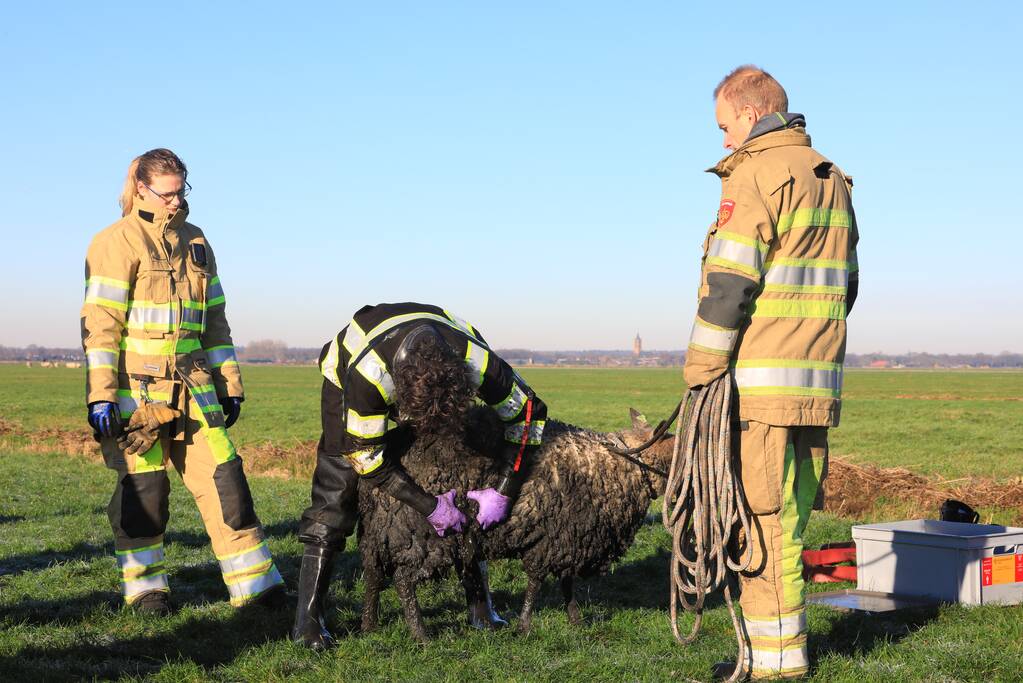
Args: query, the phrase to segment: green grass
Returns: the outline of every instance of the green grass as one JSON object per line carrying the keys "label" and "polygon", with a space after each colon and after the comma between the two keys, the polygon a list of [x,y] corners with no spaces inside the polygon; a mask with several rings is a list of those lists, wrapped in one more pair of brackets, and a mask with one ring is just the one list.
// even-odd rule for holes
{"label": "green grass", "polygon": [[[583,582],[578,591],[587,625],[578,629],[567,624],[555,586],[548,585],[532,634],[473,632],[464,626],[462,590],[452,578],[419,591],[434,642],[422,647],[408,638],[393,591],[384,592],[381,632],[364,637],[356,631],[363,589],[355,553],[344,554],[332,586],[332,625],[341,636],[339,648],[320,656],[293,646],[284,639],[292,614],[231,610],[193,500],[174,474],[167,556],[177,613],[165,620],[141,617],[120,607],[111,535],[104,511],[114,483],[111,471],[84,459],[27,449],[25,438],[1,436],[0,453],[0,681],[139,678],[201,681],[410,679],[415,680],[625,680],[706,679],[709,665],[735,652],[726,609],[716,601],[706,616],[703,636],[688,649],[673,644],[666,618],[668,536],[658,523],[644,525],[630,551],[607,577]],[[833,452],[863,461],[947,476],[1019,477],[1023,415],[1023,372],[849,372],[842,428],[833,431]],[[884,616],[848,615],[810,606],[810,648],[816,662],[815,681],[1019,680],[1023,607],[940,608]],[[526,369],[522,372],[561,419],[604,430],[626,425],[628,406],[636,406],[655,422],[672,408],[682,387],[678,370],[574,370]],[[284,445],[318,437],[318,379],[314,368],[246,367],[248,395],[242,419],[231,433],[242,446],[270,440]],[[0,416],[25,428],[79,428],[83,421],[81,371],[0,366]],[[285,581],[296,584],[300,546],[295,536],[297,520],[309,497],[308,481],[252,477],[253,494]],[[491,571],[497,606],[508,617],[518,611],[525,582],[517,562],[494,562]],[[808,546],[848,538],[852,520],[818,514],[807,531]]]}
{"label": "green grass", "polygon": [[[851,370],[846,376],[841,426],[831,431],[832,454],[885,467],[906,467],[922,474],[953,478],[972,476],[1004,478],[1019,477],[1023,435],[1023,371],[879,371]],[[552,417],[593,428],[607,430],[628,426],[628,407],[640,408],[654,425],[671,411],[683,391],[680,369],[572,369],[524,368],[520,372],[549,405]],[[239,446],[269,441],[285,446],[319,438],[319,377],[314,367],[245,366],[244,376],[248,394],[239,423],[231,431]],[[0,365],[0,415],[27,428],[50,426],[81,429],[84,422],[83,370],[32,368],[16,365]]]}

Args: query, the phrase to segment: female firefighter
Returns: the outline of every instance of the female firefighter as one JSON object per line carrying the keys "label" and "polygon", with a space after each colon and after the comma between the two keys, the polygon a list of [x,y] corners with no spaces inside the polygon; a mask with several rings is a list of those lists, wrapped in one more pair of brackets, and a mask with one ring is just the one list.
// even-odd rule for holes
{"label": "female firefighter", "polygon": [[141,611],[162,614],[170,613],[163,541],[168,518],[169,481],[166,468],[171,461],[196,501],[234,606],[252,603],[282,605],[284,585],[267,547],[240,460],[226,431],[237,419],[244,394],[225,311],[225,300],[213,252],[201,229],[187,222],[187,166],[169,149],[153,149],[132,160],[120,201],[122,218],[96,235],[87,252],[85,299],[81,314],[82,341],[87,360],[88,421],[98,436],[107,466],[117,472],[117,483],[108,508],[125,602]]}

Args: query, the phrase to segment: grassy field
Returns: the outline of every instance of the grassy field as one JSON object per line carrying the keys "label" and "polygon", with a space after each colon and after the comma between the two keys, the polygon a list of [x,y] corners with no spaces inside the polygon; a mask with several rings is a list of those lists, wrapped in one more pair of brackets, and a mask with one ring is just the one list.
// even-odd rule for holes
{"label": "grassy field", "polygon": [[[688,649],[673,644],[666,617],[668,537],[657,522],[642,527],[634,546],[609,576],[584,582],[578,590],[587,624],[579,629],[567,624],[555,586],[549,586],[531,634],[473,632],[464,626],[461,590],[453,578],[422,589],[420,595],[434,642],[420,647],[408,637],[392,590],[385,592],[381,631],[367,637],[356,632],[363,588],[355,554],[345,553],[332,588],[332,625],[343,637],[335,651],[316,656],[284,640],[291,614],[231,610],[195,506],[174,474],[167,550],[176,614],[163,620],[141,617],[119,607],[117,578],[105,510],[114,476],[93,459],[61,453],[58,443],[32,437],[38,431],[80,430],[83,420],[81,371],[0,365],[0,681],[142,678],[171,681],[340,680],[388,679],[434,680],[706,680],[709,664],[728,657],[735,647],[726,610],[718,604],[708,612],[702,637]],[[950,478],[976,476],[1008,480],[1019,477],[1023,453],[1023,372],[848,372],[843,424],[833,432],[833,453],[858,462],[907,467],[920,474]],[[876,617],[843,614],[810,607],[810,648],[819,681],[1020,680],[1023,607],[943,608]],[[609,430],[626,425],[629,405],[642,409],[653,422],[668,413],[682,390],[678,370],[565,370],[527,369],[522,372],[549,404],[553,416],[586,426]],[[248,395],[242,419],[232,433],[244,453],[268,441],[287,449],[318,437],[318,379],[313,368],[245,367]],[[252,477],[254,496],[282,574],[290,585],[296,584],[300,546],[295,535],[297,518],[308,500],[308,481],[275,477]],[[525,580],[516,562],[495,562],[491,571],[497,606],[508,617],[518,612]],[[821,513],[812,520],[806,539],[810,545],[848,538],[852,520]]]}

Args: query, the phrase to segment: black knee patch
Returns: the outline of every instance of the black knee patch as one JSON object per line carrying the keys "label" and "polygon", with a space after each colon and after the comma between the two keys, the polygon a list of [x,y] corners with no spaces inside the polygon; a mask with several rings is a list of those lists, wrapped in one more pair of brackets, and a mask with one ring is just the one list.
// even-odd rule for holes
{"label": "black knee patch", "polygon": [[169,517],[169,480],[165,470],[124,475],[119,486],[119,500],[113,500],[110,510],[113,523],[126,537],[134,539],[155,537],[164,534]]}
{"label": "black knee patch", "polygon": [[216,468],[214,474],[214,481],[221,505],[224,522],[235,531],[253,527],[258,525],[259,521],[255,513],[254,506],[250,490],[244,473],[242,459],[236,457],[227,462],[219,464]]}
{"label": "black knee patch", "polygon": [[354,531],[354,523],[344,528],[329,525],[303,516],[299,526],[298,540],[304,544],[334,550],[339,552],[344,551],[347,537]]}

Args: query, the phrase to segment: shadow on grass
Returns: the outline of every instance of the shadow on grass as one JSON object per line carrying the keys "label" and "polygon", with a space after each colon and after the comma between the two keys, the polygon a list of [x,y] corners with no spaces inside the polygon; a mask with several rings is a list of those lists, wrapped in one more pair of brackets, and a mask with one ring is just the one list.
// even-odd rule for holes
{"label": "shadow on grass", "polygon": [[[113,559],[114,555],[113,538],[109,541],[101,544],[89,542],[80,542],[68,549],[46,551],[16,555],[0,559],[0,576],[16,574],[44,569],[54,564],[71,561],[90,560],[107,557]],[[174,531],[165,535],[165,544],[179,544],[193,548],[200,548],[209,545],[209,538],[204,534]]]}
{"label": "shadow on grass", "polygon": [[[610,611],[638,609],[667,610],[669,597],[668,589],[670,553],[662,548],[640,560],[618,565],[608,575],[575,580],[575,597],[583,611],[584,620],[588,621],[605,619]],[[543,585],[536,610],[554,609],[564,612],[564,604],[559,581],[549,576]],[[498,589],[493,592],[495,605],[506,608],[510,615],[517,616],[521,609],[524,597],[524,593]],[[719,591],[706,598],[705,609],[710,610],[724,604],[723,594]]]}
{"label": "shadow on grass", "polygon": [[232,662],[245,650],[269,641],[285,638],[291,621],[292,609],[269,610],[258,607],[237,609],[227,618],[213,614],[198,614],[182,619],[169,630],[161,628],[162,623],[158,617],[131,616],[132,621],[152,623],[155,628],[142,626],[148,635],[119,638],[109,634],[83,635],[72,644],[50,647],[34,645],[19,650],[16,654],[0,657],[0,679],[44,681],[59,680],[110,679],[131,676],[143,677],[157,673],[168,663],[190,661],[207,670]]}
{"label": "shadow on grass", "polygon": [[54,564],[79,560],[90,560],[105,556],[113,557],[113,544],[112,540],[103,544],[81,542],[68,549],[47,551],[14,555],[0,559],[0,576],[10,575],[45,569]]}
{"label": "shadow on grass", "polygon": [[17,522],[23,521],[27,518],[22,515],[0,515],[0,524],[16,523]]}
{"label": "shadow on grass", "polygon": [[8,607],[0,607],[0,621],[15,624],[27,624],[37,626],[60,624],[71,625],[88,619],[97,608],[105,607],[115,611],[120,605],[121,597],[113,592],[96,591],[91,593],[69,598],[49,599],[26,599]]}
{"label": "shadow on grass", "polygon": [[[0,576],[10,575],[45,569],[54,564],[82,560],[92,560],[103,557],[115,557],[112,537],[110,541],[100,544],[83,541],[68,549],[46,551],[16,555],[0,559]],[[169,531],[164,538],[165,545],[177,544],[191,548],[202,548],[211,546],[207,534],[182,531]],[[297,534],[298,520],[277,523],[263,529],[268,538],[283,538]],[[20,521],[23,517],[0,518],[0,523]]]}
{"label": "shadow on grass", "polygon": [[938,618],[940,609],[937,605],[883,613],[871,613],[851,612],[842,614],[837,620],[833,621],[829,632],[818,634],[810,633],[808,639],[811,661],[818,661],[829,653],[844,657],[858,657],[867,654],[879,646],[898,642]]}

